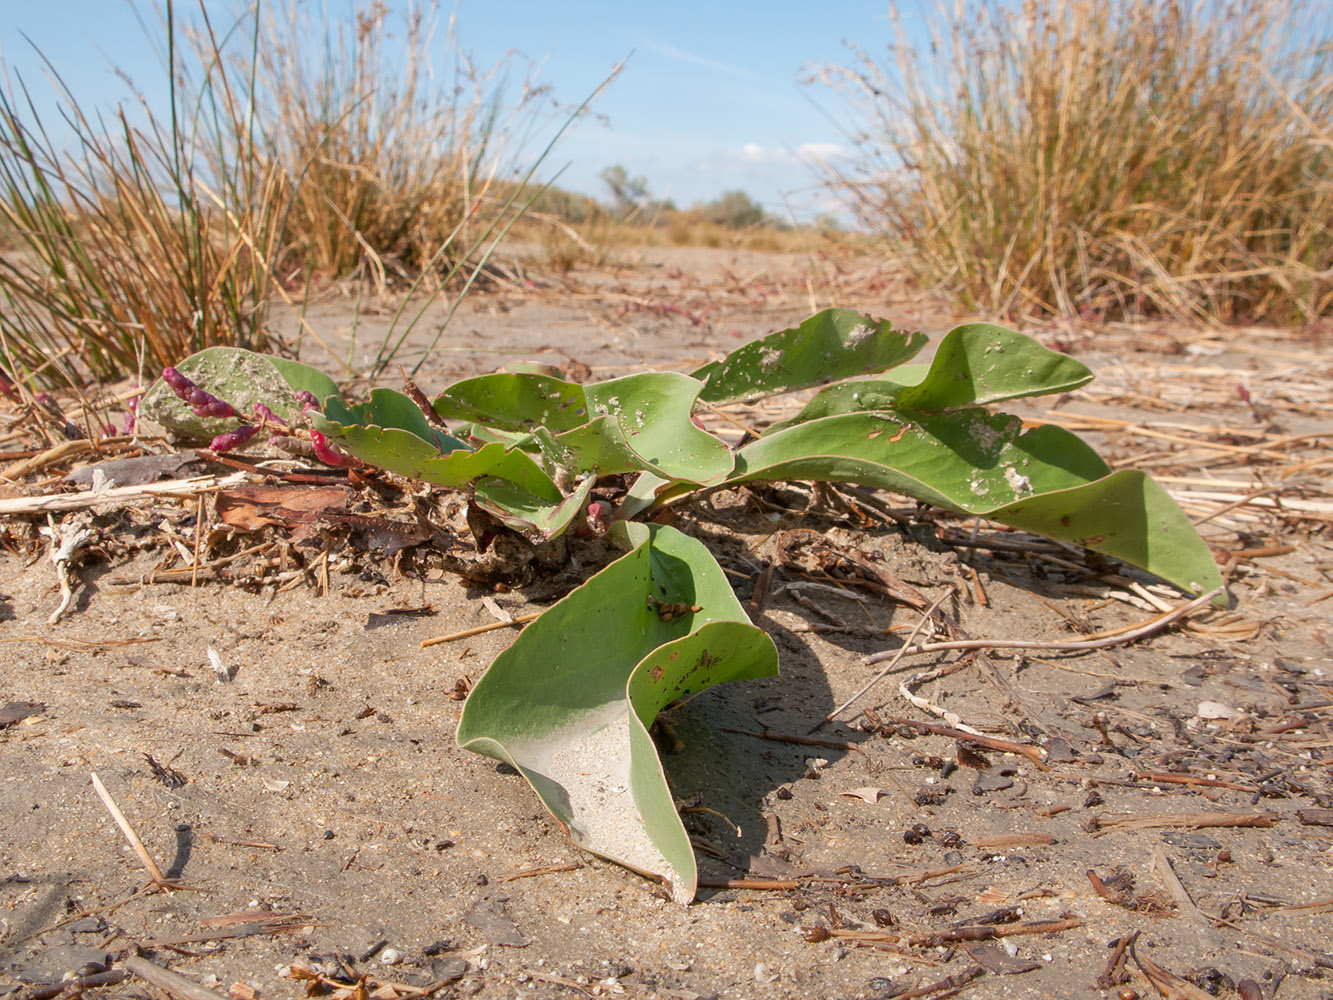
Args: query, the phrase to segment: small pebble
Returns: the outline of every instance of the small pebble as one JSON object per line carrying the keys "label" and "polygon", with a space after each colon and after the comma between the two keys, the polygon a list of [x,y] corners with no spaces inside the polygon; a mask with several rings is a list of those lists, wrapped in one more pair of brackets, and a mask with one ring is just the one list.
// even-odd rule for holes
{"label": "small pebble", "polygon": [[1138,1000],[1139,996],[1138,992],[1131,987],[1125,986],[1118,991],[1117,996],[1120,1000]]}

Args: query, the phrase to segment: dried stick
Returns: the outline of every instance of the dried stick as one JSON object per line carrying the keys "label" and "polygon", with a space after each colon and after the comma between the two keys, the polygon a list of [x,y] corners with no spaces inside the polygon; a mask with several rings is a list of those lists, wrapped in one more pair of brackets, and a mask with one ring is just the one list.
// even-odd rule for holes
{"label": "dried stick", "polygon": [[[883,659],[890,659],[889,663],[852,696],[827,715],[811,732],[816,731],[849,707],[894,669],[899,660],[910,651],[915,652],[925,647],[912,648],[910,644],[931,619],[942,602],[954,592],[951,588],[940,595],[923,613],[920,620],[907,638],[903,646],[896,651],[885,656],[876,655]],[[881,661],[873,658],[864,662],[868,664]]]}
{"label": "dried stick", "polygon": [[541,611],[512,617],[511,621],[499,621],[423,640],[419,643],[423,648],[460,639],[474,636],[503,628],[522,624],[536,620],[540,616]]}
{"label": "dried stick", "polygon": [[175,887],[163,874],[123,813],[119,808],[97,774],[94,771],[91,775],[91,782],[98,796],[120,829],[155,884],[163,888]]}
{"label": "dried stick", "polygon": [[1264,828],[1271,827],[1275,820],[1274,815],[1261,812],[1250,813],[1228,812],[1187,812],[1182,813],[1130,814],[1103,814],[1094,818],[1093,825],[1098,832],[1114,829],[1152,829],[1178,827],[1195,828],[1226,827],[1251,827]]}
{"label": "dried stick", "polygon": [[[1080,651],[1100,649],[1133,641],[1158,631],[1207,603],[1224,591],[1222,587],[1218,587],[1186,603],[1147,621],[1142,625],[1116,635],[1093,639],[1063,641],[1057,640],[960,640],[923,644],[915,647],[905,646],[897,650],[880,652],[865,658],[862,663],[872,665],[888,660],[896,662],[901,656],[953,650],[990,649],[1039,649],[1059,651]],[[892,667],[888,668],[873,679],[870,686]]]}
{"label": "dried stick", "polygon": [[77,515],[75,519],[57,526],[53,516],[47,514],[48,527],[38,530],[49,537],[49,557],[55,566],[61,598],[60,603],[48,618],[48,625],[55,625],[74,600],[70,577],[69,565],[76,551],[92,539],[95,534],[86,515]]}
{"label": "dried stick", "polygon": [[160,967],[139,956],[133,956],[126,960],[125,967],[127,971],[174,996],[183,1000],[227,1000],[222,995],[210,990],[179,974]]}
{"label": "dried stick", "polygon": [[1044,771],[1050,769],[1042,759],[1043,750],[1012,741],[973,733],[950,727],[900,718],[890,717],[883,721],[895,725],[905,725],[938,735],[976,744],[996,751],[1014,753],[1024,756],[1040,769]]}
{"label": "dried stick", "polygon": [[53,983],[35,987],[15,995],[15,1000],[47,1000],[69,990],[72,996],[89,989],[121,983],[128,975],[124,970],[110,970],[83,976],[79,976]]}
{"label": "dried stick", "polygon": [[1217,947],[1224,943],[1220,934],[1213,928],[1212,923],[1199,909],[1176,873],[1169,858],[1160,848],[1154,848],[1152,854],[1154,868],[1179,910],[1193,922],[1198,925],[1197,933],[1211,947]]}
{"label": "dried stick", "polygon": [[0,499],[0,516],[76,510],[95,507],[123,505],[166,496],[190,496],[243,482],[246,478],[246,472],[236,472],[225,477],[203,476],[173,481],[117,487],[98,492],[89,491],[41,496]]}

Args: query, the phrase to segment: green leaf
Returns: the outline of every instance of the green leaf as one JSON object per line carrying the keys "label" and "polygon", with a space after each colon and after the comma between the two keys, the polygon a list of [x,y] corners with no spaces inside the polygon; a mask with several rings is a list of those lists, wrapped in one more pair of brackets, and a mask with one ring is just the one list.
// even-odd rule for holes
{"label": "green leaf", "polygon": [[[693,854],[647,728],[662,708],[720,681],[769,676],[778,670],[773,640],[750,623],[719,566],[701,543],[669,527],[622,525],[634,548],[541,615],[489,668],[467,699],[457,732],[460,746],[506,761],[519,770],[579,847],[669,882],[674,898],[683,903],[693,899],[697,878]],[[667,616],[658,602],[700,609]]]}
{"label": "green leaf", "polygon": [[350,406],[340,398],[327,401],[323,409],[325,420],[345,426],[357,425],[404,431],[428,444],[438,453],[446,453],[462,449],[470,450],[464,442],[431,425],[417,404],[404,394],[388,388],[377,388],[372,391],[368,401]]}
{"label": "green leaf", "polygon": [[699,397],[708,402],[720,403],[784,392],[878,371],[901,364],[919,352],[928,339],[922,333],[896,333],[889,322],[876,320],[846,309],[829,309],[812,316],[795,328],[771,334],[738,348],[721,361],[708,363],[691,374],[706,383]]}
{"label": "green leaf", "polygon": [[278,357],[269,357],[272,364],[294,392],[309,391],[322,406],[330,397],[339,395],[340,391],[338,386],[329,376],[310,366],[291,360]]}
{"label": "green leaf", "polygon": [[496,373],[463,380],[451,386],[433,401],[434,410],[444,418],[474,421],[494,429],[513,431],[528,431],[541,424],[556,433],[569,430],[587,422],[589,416],[583,386],[544,374],[532,373]]}
{"label": "green leaf", "polygon": [[[564,498],[549,476],[524,452],[509,449],[502,443],[491,443],[473,452],[459,441],[430,427],[418,408],[406,397],[387,389],[375,390],[370,403],[352,407],[339,400],[327,401],[325,414],[309,413],[306,419],[332,443],[363,462],[394,473],[442,487],[461,488],[482,477],[496,477],[508,480],[530,494],[556,505]],[[368,421],[384,419],[385,425]]]}
{"label": "green leaf", "polygon": [[[296,398],[296,391],[307,389],[320,398],[337,394],[337,386],[325,376],[306,366],[238,348],[214,347],[194,354],[179,363],[176,368],[206,391],[231,404],[244,420],[253,420],[255,403],[267,405],[276,416],[290,424],[301,424],[302,405]],[[140,403],[139,414],[161,424],[180,441],[208,442],[216,435],[237,428],[237,419],[200,418],[159,378],[152,384]]]}
{"label": "green leaf", "polygon": [[768,433],[805,421],[845,413],[878,410],[912,410],[939,411],[987,405],[1011,399],[1070,391],[1090,382],[1094,376],[1086,366],[1072,358],[1048,349],[1031,337],[993,324],[977,323],[954,328],[943,339],[930,366],[907,365],[881,377],[837,383],[819,392],[795,417],[769,428]]}
{"label": "green leaf", "polygon": [[583,508],[596,481],[594,477],[588,476],[571,495],[555,503],[535,495],[507,480],[501,479],[484,479],[476,482],[474,500],[478,507],[497,517],[508,527],[529,536],[537,535],[548,540],[560,535]]}
{"label": "green leaf", "polygon": [[1171,497],[1142,473],[1125,470],[1114,474],[1085,442],[1061,428],[1045,425],[1023,433],[1020,418],[972,409],[940,414],[873,412],[832,416],[797,424],[759,439],[738,452],[732,481],[799,479],[852,482],[891,490],[956,512],[982,516],[1101,552],[1151,572],[1195,594],[1220,585],[1220,574],[1207,547]]}
{"label": "green leaf", "polygon": [[558,435],[541,426],[532,432],[548,461],[572,471],[611,474],[647,470],[666,477],[705,485],[719,481],[732,471],[732,455],[725,443],[695,425],[690,418],[701,386],[697,380],[679,373],[665,372],[637,374],[584,387],[590,422]]}
{"label": "green leaf", "polygon": [[950,331],[941,342],[926,377],[918,384],[904,390],[899,402],[900,408],[936,411],[991,404],[1011,399],[1070,391],[1092,381],[1093,373],[1082,363],[1066,355],[1050,350],[1031,337],[993,324],[975,323],[961,326]]}

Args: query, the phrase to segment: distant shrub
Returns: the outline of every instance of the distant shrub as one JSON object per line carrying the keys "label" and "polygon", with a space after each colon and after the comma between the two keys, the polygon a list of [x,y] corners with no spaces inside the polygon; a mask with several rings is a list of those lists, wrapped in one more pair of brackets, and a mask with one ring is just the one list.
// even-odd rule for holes
{"label": "distant shrub", "polygon": [[722,193],[717,199],[699,206],[698,210],[704,219],[729,229],[743,229],[761,225],[766,221],[766,214],[762,206],[742,190],[729,190]]}

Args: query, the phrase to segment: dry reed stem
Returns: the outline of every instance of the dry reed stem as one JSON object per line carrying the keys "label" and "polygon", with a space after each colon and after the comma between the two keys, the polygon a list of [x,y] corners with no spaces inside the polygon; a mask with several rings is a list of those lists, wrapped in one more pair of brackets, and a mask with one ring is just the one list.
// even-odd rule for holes
{"label": "dry reed stem", "polygon": [[132,848],[152,880],[158,887],[169,888],[174,887],[173,883],[165,877],[147,850],[145,846],[96,773],[92,772],[90,777],[93,788]]}

